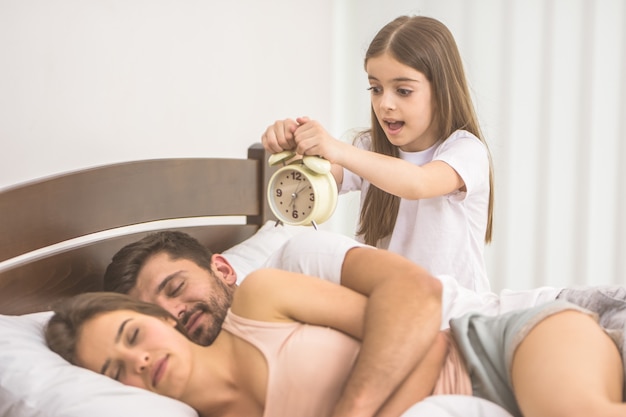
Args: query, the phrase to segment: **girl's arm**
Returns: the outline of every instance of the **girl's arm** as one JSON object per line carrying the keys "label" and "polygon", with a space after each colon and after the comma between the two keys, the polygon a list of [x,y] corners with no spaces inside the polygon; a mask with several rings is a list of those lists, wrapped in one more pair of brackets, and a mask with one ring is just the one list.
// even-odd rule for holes
{"label": "girl's arm", "polygon": [[[361,149],[336,139],[329,135],[319,122],[305,118],[298,118],[296,122],[300,123],[295,131],[294,137],[298,154],[307,155],[320,155],[332,163],[343,167],[353,172],[388,193],[407,199],[418,199],[429,198],[448,194],[456,190],[462,189],[465,185],[460,175],[449,165],[442,161],[433,161],[421,166],[393,157]],[[342,179],[335,176],[339,185]]]}
{"label": "girl's arm", "polygon": [[377,187],[391,194],[410,200],[431,198],[448,194],[454,191],[462,189],[465,185],[460,175],[449,165],[445,162],[437,160],[429,162],[421,166],[393,157],[357,148],[348,144],[343,144],[346,148],[341,157],[336,163],[355,173]]}
{"label": "girl's arm", "polygon": [[263,145],[269,152],[278,152],[284,150],[292,150],[301,155],[315,155],[322,156],[333,164],[332,172],[338,185],[343,182],[343,167],[353,172],[388,193],[410,200],[436,197],[448,194],[465,186],[463,179],[454,168],[442,161],[433,161],[421,166],[396,158],[361,149],[336,139],[329,134],[320,123],[304,116],[295,120],[289,119],[278,121],[268,127],[262,136]]}

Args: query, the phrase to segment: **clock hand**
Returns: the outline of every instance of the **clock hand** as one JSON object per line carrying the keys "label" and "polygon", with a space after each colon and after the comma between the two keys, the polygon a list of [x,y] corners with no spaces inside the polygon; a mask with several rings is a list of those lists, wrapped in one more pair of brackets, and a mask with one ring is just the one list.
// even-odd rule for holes
{"label": "clock hand", "polygon": [[301,180],[300,184],[297,185],[296,190],[292,193],[291,198],[292,204],[297,197],[299,192],[302,190],[301,187],[302,186],[307,185],[303,183],[305,182]]}
{"label": "clock hand", "polygon": [[297,197],[299,192],[303,190],[301,188],[306,186],[306,182],[302,181],[296,186],[296,190],[291,194],[290,206],[292,210],[295,210],[296,202]]}

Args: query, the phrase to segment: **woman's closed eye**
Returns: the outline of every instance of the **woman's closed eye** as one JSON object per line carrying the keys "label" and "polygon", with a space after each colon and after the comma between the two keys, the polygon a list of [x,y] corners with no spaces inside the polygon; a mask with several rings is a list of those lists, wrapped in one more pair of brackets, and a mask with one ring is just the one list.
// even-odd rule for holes
{"label": "woman's closed eye", "polygon": [[116,370],[114,374],[110,377],[117,381],[120,381],[120,379],[122,371],[122,366],[119,366]]}
{"label": "woman's closed eye", "polygon": [[405,97],[410,95],[413,91],[414,90],[403,88],[399,88],[395,91],[401,96],[403,96]]}
{"label": "woman's closed eye", "polygon": [[138,328],[133,329],[135,330],[129,331],[128,342],[129,345],[133,345],[137,340],[139,333],[139,328]]}
{"label": "woman's closed eye", "polygon": [[[126,337],[127,344],[130,346],[134,345],[137,341],[139,337],[140,331],[138,327],[128,329]],[[113,380],[119,381],[124,371],[124,365],[120,362],[110,376]]]}

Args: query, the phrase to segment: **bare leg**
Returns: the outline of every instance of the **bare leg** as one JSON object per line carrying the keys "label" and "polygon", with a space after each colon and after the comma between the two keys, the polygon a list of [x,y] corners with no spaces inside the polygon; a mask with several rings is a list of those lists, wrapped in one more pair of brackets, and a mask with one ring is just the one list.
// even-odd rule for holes
{"label": "bare leg", "polygon": [[512,380],[514,391],[523,415],[527,417],[560,416],[574,417],[579,416],[626,416],[626,404],[622,402],[623,370],[620,353],[614,343],[591,317],[578,311],[568,310],[549,317],[538,323],[519,346],[513,358],[512,371]]}

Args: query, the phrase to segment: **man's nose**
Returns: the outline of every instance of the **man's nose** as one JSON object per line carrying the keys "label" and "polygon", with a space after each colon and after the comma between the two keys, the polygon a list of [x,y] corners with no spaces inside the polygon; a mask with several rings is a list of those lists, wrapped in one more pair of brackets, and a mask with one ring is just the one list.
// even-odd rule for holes
{"label": "man's nose", "polygon": [[158,304],[175,317],[181,321],[184,316],[187,309],[185,303],[175,299],[158,299]]}

